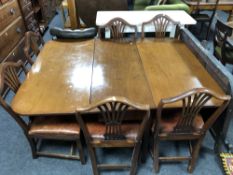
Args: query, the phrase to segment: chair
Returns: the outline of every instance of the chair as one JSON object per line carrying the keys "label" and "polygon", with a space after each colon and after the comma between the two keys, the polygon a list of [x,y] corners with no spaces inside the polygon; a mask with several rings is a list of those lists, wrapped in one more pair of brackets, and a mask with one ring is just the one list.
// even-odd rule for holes
{"label": "chair", "polygon": [[24,52],[26,56],[28,62],[32,65],[34,64],[34,62],[32,58],[33,54],[37,56],[39,54],[40,50],[40,44],[44,45],[44,42],[40,34],[39,33],[31,32],[33,31],[29,31],[25,33],[25,41]]}
{"label": "chair", "polygon": [[[150,116],[150,111],[148,105],[140,105],[129,101],[125,98],[121,97],[111,97],[103,100],[97,103],[86,108],[81,109],[77,109],[76,117],[84,134],[91,160],[93,172],[94,175],[98,175],[100,169],[106,169],[110,170],[115,169],[126,169],[130,168],[130,175],[132,175],[136,173],[138,159],[144,131]],[[126,164],[98,164],[96,155],[95,148],[111,148],[113,147],[133,147],[133,154],[131,160],[131,166]],[[86,112],[91,110],[98,111],[97,121],[93,122],[88,121],[82,114]],[[140,116],[137,116],[138,121],[132,121],[132,116],[130,121],[129,116],[131,113],[127,109],[135,110],[136,114],[140,114]]]}
{"label": "chair", "polygon": [[228,37],[232,36],[233,28],[225,24],[221,21],[217,19],[217,23],[216,23],[213,42],[214,46],[214,56],[219,60],[225,65],[227,63],[233,64],[233,46],[227,41]]}
{"label": "chair", "polygon": [[97,32],[96,33],[96,28],[92,27],[93,28],[77,29],[73,30],[67,29],[63,29],[56,27],[50,29],[50,33],[52,36],[57,38],[58,39],[87,39],[94,38],[96,36]]}
{"label": "chair", "polygon": [[153,18],[150,20],[146,22],[143,22],[142,25],[142,34],[141,38],[143,39],[145,36],[145,32],[144,30],[145,26],[152,23],[154,25],[155,29],[155,37],[158,38],[164,38],[166,34],[167,28],[170,22],[171,23],[176,27],[176,32],[175,36],[179,35],[178,34],[177,25],[179,25],[179,22],[176,22],[172,20],[169,16],[162,14],[158,14],[160,15],[157,15]]}
{"label": "chair", "polygon": [[195,7],[194,13],[191,14],[191,15],[196,21],[201,23],[201,26],[200,33],[202,32],[204,23],[208,23],[207,34],[206,32],[205,40],[208,40],[211,28],[211,25],[214,17],[216,13],[217,8],[219,3],[219,0],[216,0],[216,2],[213,10],[211,16],[210,16],[207,14],[200,13],[200,8],[199,10],[200,2],[203,0],[196,0],[197,2],[196,9]]}
{"label": "chair", "polygon": [[[226,108],[228,104],[231,97],[227,95],[221,96],[205,88],[196,88],[183,93],[177,96],[171,98],[161,99],[160,104],[159,102],[157,113],[157,117],[154,124],[154,142],[153,151],[154,163],[154,167],[157,172],[159,171],[159,163],[162,161],[182,161],[187,160],[189,161],[188,170],[190,173],[193,172],[194,166],[196,161],[198,157],[200,147],[205,135],[207,131]],[[190,151],[190,156],[186,157],[185,156],[163,157],[159,156],[159,143],[166,140],[175,141],[189,141]],[[212,98],[222,103],[210,116],[204,123],[204,121],[200,113],[200,111],[207,102]],[[178,103],[183,105],[181,111],[167,111],[163,109],[165,105],[168,105],[172,103]]]}
{"label": "chair", "polygon": [[[134,25],[129,24],[128,22],[121,18],[115,18],[111,20],[106,24],[102,26],[99,26],[98,31],[98,35],[100,38],[104,38],[105,29],[108,28],[110,31],[110,37],[114,40],[123,40],[127,37],[124,36],[124,32],[126,27],[132,28],[134,31],[133,40],[137,39],[136,38],[137,32],[137,27]],[[101,30],[104,29],[104,31]]]}
{"label": "chair", "polygon": [[[86,163],[85,162],[83,154],[82,147],[80,140],[80,128],[77,122],[76,123],[75,115],[65,116],[35,116],[23,117],[17,114],[13,111],[11,107],[5,100],[3,95],[5,89],[10,89],[8,90],[12,91],[15,95],[20,87],[21,83],[17,75],[16,69],[21,68],[26,75],[27,71],[21,60],[16,63],[10,62],[5,62],[0,65],[0,93],[1,91],[0,102],[1,106],[5,109],[21,128],[29,143],[31,148],[33,158],[37,158],[39,156],[44,156],[61,158],[74,159],[80,159],[82,164]],[[79,151],[79,156],[74,154],[74,150],[71,151],[71,154],[62,154],[40,151],[40,145],[42,140],[49,139],[71,141],[76,143]]]}

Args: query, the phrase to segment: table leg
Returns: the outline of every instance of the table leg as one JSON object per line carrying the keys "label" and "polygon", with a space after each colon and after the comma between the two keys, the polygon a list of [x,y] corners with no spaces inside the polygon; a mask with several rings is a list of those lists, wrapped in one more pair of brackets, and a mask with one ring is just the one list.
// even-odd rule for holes
{"label": "table leg", "polygon": [[154,138],[150,135],[151,131],[150,133],[153,124],[154,118],[153,118],[155,115],[155,111],[153,110],[151,110],[151,114],[149,115],[151,115],[150,120],[148,123],[148,125],[147,125],[144,133],[142,146],[141,153],[141,162],[143,163],[147,162],[146,161],[148,150],[150,150],[150,142],[151,138],[150,140],[151,137]]}

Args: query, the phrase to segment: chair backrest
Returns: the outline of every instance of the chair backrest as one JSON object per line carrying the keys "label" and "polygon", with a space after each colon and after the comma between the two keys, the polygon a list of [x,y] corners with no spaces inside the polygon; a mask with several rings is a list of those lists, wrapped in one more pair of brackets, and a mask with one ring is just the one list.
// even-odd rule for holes
{"label": "chair backrest", "polygon": [[39,33],[31,32],[33,31],[29,31],[25,33],[25,43],[24,52],[29,63],[32,65],[34,62],[31,56],[31,55],[35,54],[37,56],[39,54],[40,50],[40,44],[44,45],[44,42],[40,34]]}
{"label": "chair backrest", "polygon": [[26,123],[21,119],[19,115],[14,112],[10,106],[5,100],[5,93],[6,89],[8,92],[8,89],[14,92],[14,94],[17,92],[21,84],[21,83],[18,76],[17,71],[18,70],[21,68],[26,75],[28,72],[24,65],[22,61],[18,61],[17,63],[13,62],[5,62],[0,64],[0,94],[1,92],[0,100],[0,104],[21,127],[25,132],[26,132],[28,128]]}
{"label": "chair backrest", "polygon": [[232,64],[233,64],[233,42],[230,43],[227,39],[227,37],[224,42],[221,50],[222,60],[221,60],[224,65],[227,63]]}
{"label": "chair backrest", "polygon": [[126,27],[132,28],[134,30],[134,34],[133,38],[134,40],[136,39],[137,31],[137,27],[134,25],[129,24],[128,22],[121,18],[115,18],[111,20],[106,24],[102,26],[99,26],[98,31],[98,36],[101,38],[103,38],[101,31],[101,29],[107,29],[107,27],[110,31],[110,35],[111,35],[110,37],[115,40],[120,40],[124,38],[124,32]]}
{"label": "chair backrest", "polygon": [[153,18],[150,20],[146,22],[143,22],[142,25],[142,40],[145,36],[145,26],[149,24],[153,24],[155,28],[155,37],[158,38],[164,38],[166,34],[167,29],[169,24],[172,23],[176,28],[178,24],[179,26],[179,22],[176,22],[172,20],[169,16],[162,14],[158,14],[160,15],[157,15]]}
{"label": "chair backrest", "polygon": [[80,29],[71,30],[69,29],[64,29],[56,27],[54,27],[50,29],[50,34],[58,39],[87,39],[94,38],[96,36],[97,32],[95,27]]}
{"label": "chair backrest", "polygon": [[229,26],[220,20],[218,18],[215,26],[215,28],[213,41],[214,47],[215,50],[217,48],[215,47],[220,47],[223,54],[222,54],[220,59],[222,60],[220,60],[224,65],[226,62],[226,58],[224,62],[224,56],[227,51],[227,47],[222,46],[224,45],[224,42],[226,46],[226,42],[227,38],[231,36],[233,31],[233,29]]}
{"label": "chair backrest", "polygon": [[82,115],[82,113],[93,110],[101,112],[100,113],[98,122],[102,121],[105,125],[105,131],[104,136],[105,140],[122,140],[126,139],[122,133],[121,127],[122,123],[126,120],[126,116],[127,110],[132,109],[139,111],[145,111],[144,115],[139,117],[141,117],[141,124],[140,128],[137,133],[137,139],[139,142],[142,138],[144,129],[147,123],[150,116],[150,112],[149,105],[142,105],[130,102],[129,100],[123,97],[111,97],[103,100],[97,103],[86,108],[81,108],[77,109],[77,111],[76,116],[81,128],[82,129],[86,139],[90,142],[92,139],[85,124],[85,119]]}
{"label": "chair backrest", "polygon": [[172,103],[182,102],[182,110],[181,115],[175,127],[173,132],[178,133],[191,133],[196,131],[194,127],[193,129],[193,124],[195,117],[197,117],[200,111],[204,106],[210,99],[214,98],[223,102],[217,109],[208,119],[204,124],[203,128],[199,131],[202,133],[209,129],[216,120],[225,109],[230,101],[231,97],[227,95],[223,95],[221,96],[205,88],[197,88],[190,90],[172,98],[162,99],[161,100],[158,107],[157,114],[158,126],[160,126],[160,121],[161,121],[163,106]]}
{"label": "chair backrest", "polygon": [[214,39],[214,47],[218,46],[221,47],[222,47],[223,43],[226,39],[228,37],[232,35],[232,31],[233,29],[229,26],[222,22],[221,20],[217,19],[216,25],[215,26],[214,37],[213,41]]}

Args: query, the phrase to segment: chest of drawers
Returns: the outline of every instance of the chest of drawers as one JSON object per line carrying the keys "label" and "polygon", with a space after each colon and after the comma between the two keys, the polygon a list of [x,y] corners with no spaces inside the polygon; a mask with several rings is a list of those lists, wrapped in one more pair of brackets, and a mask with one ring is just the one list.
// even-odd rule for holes
{"label": "chest of drawers", "polygon": [[0,62],[7,61],[12,61],[16,62],[20,59],[24,62],[26,61],[26,57],[23,52],[24,42],[24,35],[26,30],[24,22],[19,5],[17,0],[7,0],[9,1],[4,0],[0,0],[0,52]]}

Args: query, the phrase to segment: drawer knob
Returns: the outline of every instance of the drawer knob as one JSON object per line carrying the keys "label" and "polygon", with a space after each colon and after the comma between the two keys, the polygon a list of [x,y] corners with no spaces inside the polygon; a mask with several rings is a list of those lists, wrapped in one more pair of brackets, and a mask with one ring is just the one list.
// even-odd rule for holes
{"label": "drawer knob", "polygon": [[15,14],[15,9],[13,8],[10,9],[10,14],[13,15]]}
{"label": "drawer knob", "polygon": [[16,30],[17,33],[21,33],[23,31],[18,27]]}

